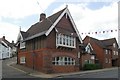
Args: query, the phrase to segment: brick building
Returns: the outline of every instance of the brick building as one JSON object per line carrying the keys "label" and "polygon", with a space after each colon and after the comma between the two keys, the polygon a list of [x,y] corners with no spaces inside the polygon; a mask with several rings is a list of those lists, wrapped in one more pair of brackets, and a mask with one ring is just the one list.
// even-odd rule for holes
{"label": "brick building", "polygon": [[80,61],[78,57],[79,51],[79,44],[83,43],[82,42],[81,36],[80,36],[75,24],[69,11],[67,7],[58,12],[46,18],[46,16],[44,13],[40,14],[40,18],[39,22],[36,23],[31,26],[26,32],[22,31],[21,30],[18,36],[18,58],[17,60],[18,64],[21,64],[31,68],[35,70],[47,73],[66,72],[70,72],[79,71],[79,61]]}
{"label": "brick building", "polygon": [[80,62],[80,68],[83,69],[84,65],[87,64],[95,64],[96,55],[90,43],[85,43],[87,44],[84,43],[82,44],[80,44],[80,49],[79,47],[81,55]]}
{"label": "brick building", "polygon": [[87,42],[91,43],[92,46],[96,54],[96,61],[98,64],[99,62],[103,69],[104,68],[108,68],[113,66],[117,66],[118,64],[117,65],[118,61],[118,46],[117,42],[115,38],[108,39],[102,40],[100,40],[87,36],[84,38],[84,43],[89,43]]}

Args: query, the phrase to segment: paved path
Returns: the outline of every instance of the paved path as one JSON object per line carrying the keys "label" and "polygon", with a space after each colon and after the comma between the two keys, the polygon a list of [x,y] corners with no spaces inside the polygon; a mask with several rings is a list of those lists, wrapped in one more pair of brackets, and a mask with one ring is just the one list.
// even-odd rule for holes
{"label": "paved path", "polygon": [[11,63],[15,62],[16,60],[15,56],[14,58],[10,59],[3,60],[2,65],[2,77],[5,78],[34,78],[34,77],[27,74],[21,71],[14,68],[8,65]]}

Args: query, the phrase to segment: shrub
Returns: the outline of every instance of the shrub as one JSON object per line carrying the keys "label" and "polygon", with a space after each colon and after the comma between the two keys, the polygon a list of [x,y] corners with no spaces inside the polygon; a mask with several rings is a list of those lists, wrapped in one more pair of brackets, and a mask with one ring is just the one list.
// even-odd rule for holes
{"label": "shrub", "polygon": [[85,64],[83,68],[85,70],[91,70],[100,69],[101,68],[99,64]]}

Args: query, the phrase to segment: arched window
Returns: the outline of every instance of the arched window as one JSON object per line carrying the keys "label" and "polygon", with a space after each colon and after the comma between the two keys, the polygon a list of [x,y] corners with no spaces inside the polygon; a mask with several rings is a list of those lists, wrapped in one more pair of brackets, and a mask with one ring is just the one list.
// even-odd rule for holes
{"label": "arched window", "polygon": [[75,65],[75,59],[68,57],[64,57],[66,56],[62,57],[54,57],[52,63],[52,64],[57,65]]}

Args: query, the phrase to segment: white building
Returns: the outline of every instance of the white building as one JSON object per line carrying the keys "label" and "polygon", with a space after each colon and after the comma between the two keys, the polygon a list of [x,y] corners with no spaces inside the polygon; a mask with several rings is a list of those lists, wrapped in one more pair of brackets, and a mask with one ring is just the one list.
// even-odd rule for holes
{"label": "white building", "polygon": [[3,38],[0,38],[0,59],[3,59],[12,57],[12,50],[11,43],[6,40],[4,35]]}

